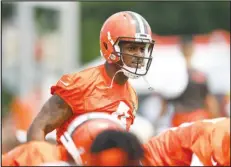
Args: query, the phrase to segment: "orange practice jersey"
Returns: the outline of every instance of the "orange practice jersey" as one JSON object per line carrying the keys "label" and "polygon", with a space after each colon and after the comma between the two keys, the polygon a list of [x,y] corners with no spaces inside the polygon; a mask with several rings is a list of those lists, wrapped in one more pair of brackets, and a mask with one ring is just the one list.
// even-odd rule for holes
{"label": "orange practice jersey", "polygon": [[57,146],[44,141],[31,141],[33,142],[26,143],[19,146],[15,148],[9,152],[3,155],[2,156],[2,166],[35,166],[39,165],[43,163],[51,162],[64,161],[67,159],[67,153],[64,147],[60,145],[61,146]]}
{"label": "orange practice jersey", "polygon": [[[171,129],[167,131],[162,133],[158,136],[154,137],[146,144],[144,146],[145,151],[144,158],[142,161],[142,165],[147,166],[165,166],[169,165],[182,166],[190,166],[193,153],[197,156],[203,164],[207,166],[211,166],[215,164],[223,166],[230,166],[230,118],[225,118],[225,119],[215,122],[216,120],[203,121],[199,121],[195,123],[184,124],[180,127]],[[53,145],[44,141],[34,141],[21,145],[17,147],[8,153],[2,156],[2,166],[28,166],[39,165],[45,163],[57,162],[62,161],[67,161],[68,153],[62,145]]]}
{"label": "orange practice jersey", "polygon": [[230,118],[219,118],[215,119],[211,119],[189,123],[183,123],[180,127],[172,128],[151,139],[148,143],[144,145],[145,151],[145,157],[142,162],[143,165],[154,166],[166,166],[170,165],[181,166],[190,166],[193,154],[197,156],[201,163],[207,166],[217,165],[221,165],[230,166]]}
{"label": "orange practice jersey", "polygon": [[119,85],[114,82],[111,89],[110,87],[111,83],[111,79],[106,73],[104,65],[101,65],[96,67],[90,68],[77,73],[62,76],[55,86],[51,86],[51,94],[56,94],[63,98],[67,104],[71,107],[74,115],[66,122],[62,126],[57,129],[57,141],[60,142],[59,139],[63,133],[66,129],[69,123],[77,116],[84,113],[91,112],[105,112],[113,115],[120,119],[125,125],[128,131],[130,126],[133,122],[138,105],[138,101],[136,93],[128,82],[124,85]]}

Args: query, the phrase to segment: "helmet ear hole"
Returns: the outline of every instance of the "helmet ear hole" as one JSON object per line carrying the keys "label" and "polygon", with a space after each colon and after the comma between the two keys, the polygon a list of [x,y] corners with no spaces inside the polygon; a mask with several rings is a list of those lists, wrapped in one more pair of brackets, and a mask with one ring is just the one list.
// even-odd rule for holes
{"label": "helmet ear hole", "polygon": [[106,50],[108,49],[107,43],[105,42],[103,42],[103,44]]}

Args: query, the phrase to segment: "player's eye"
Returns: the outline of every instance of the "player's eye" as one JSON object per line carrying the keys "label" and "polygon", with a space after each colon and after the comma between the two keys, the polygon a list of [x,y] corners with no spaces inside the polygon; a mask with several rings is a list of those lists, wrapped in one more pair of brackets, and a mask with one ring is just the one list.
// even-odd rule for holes
{"label": "player's eye", "polygon": [[145,50],[145,49],[143,46],[141,49],[140,47],[140,50],[143,54]]}
{"label": "player's eye", "polygon": [[135,48],[137,47],[132,46],[128,47],[128,50],[131,51],[135,51],[137,49]]}

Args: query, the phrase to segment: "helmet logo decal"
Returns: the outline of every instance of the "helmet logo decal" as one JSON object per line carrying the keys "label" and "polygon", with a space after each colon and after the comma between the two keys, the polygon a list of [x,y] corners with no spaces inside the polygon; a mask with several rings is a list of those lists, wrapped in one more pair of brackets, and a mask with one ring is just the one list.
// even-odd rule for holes
{"label": "helmet logo decal", "polygon": [[113,54],[111,54],[110,57],[111,60],[115,60],[116,58],[117,57]]}
{"label": "helmet logo decal", "polygon": [[114,45],[114,41],[112,40],[110,32],[108,31],[107,33],[108,37],[107,35],[108,39],[112,45]]}

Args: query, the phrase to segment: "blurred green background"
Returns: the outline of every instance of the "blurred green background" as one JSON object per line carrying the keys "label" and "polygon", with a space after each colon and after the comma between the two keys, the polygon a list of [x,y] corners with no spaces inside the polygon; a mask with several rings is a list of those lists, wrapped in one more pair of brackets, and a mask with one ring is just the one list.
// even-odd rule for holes
{"label": "blurred green background", "polygon": [[104,21],[111,15],[116,12],[125,10],[129,10],[134,11],[144,16],[149,23],[154,33],[161,35],[184,34],[192,34],[207,33],[215,29],[222,29],[230,31],[230,2],[88,2],[86,3],[82,3],[82,53],[82,61],[87,62],[95,58],[99,53],[99,32]]}
{"label": "blurred green background", "polygon": [[[99,33],[102,25],[109,16],[119,11],[131,10],[141,14],[150,24],[153,32],[160,35],[187,34],[198,34],[210,32],[215,29],[222,29],[230,31],[230,2],[163,2],[157,1],[159,2],[81,2],[81,16],[82,22],[81,26],[82,40],[82,63],[88,62],[99,56]],[[37,9],[36,16],[38,24],[38,29],[40,26],[40,31],[48,31],[57,27],[57,14],[51,10]],[[2,4],[2,17],[6,18],[14,12],[14,8],[9,4]],[[50,16],[43,19],[46,14]]]}

